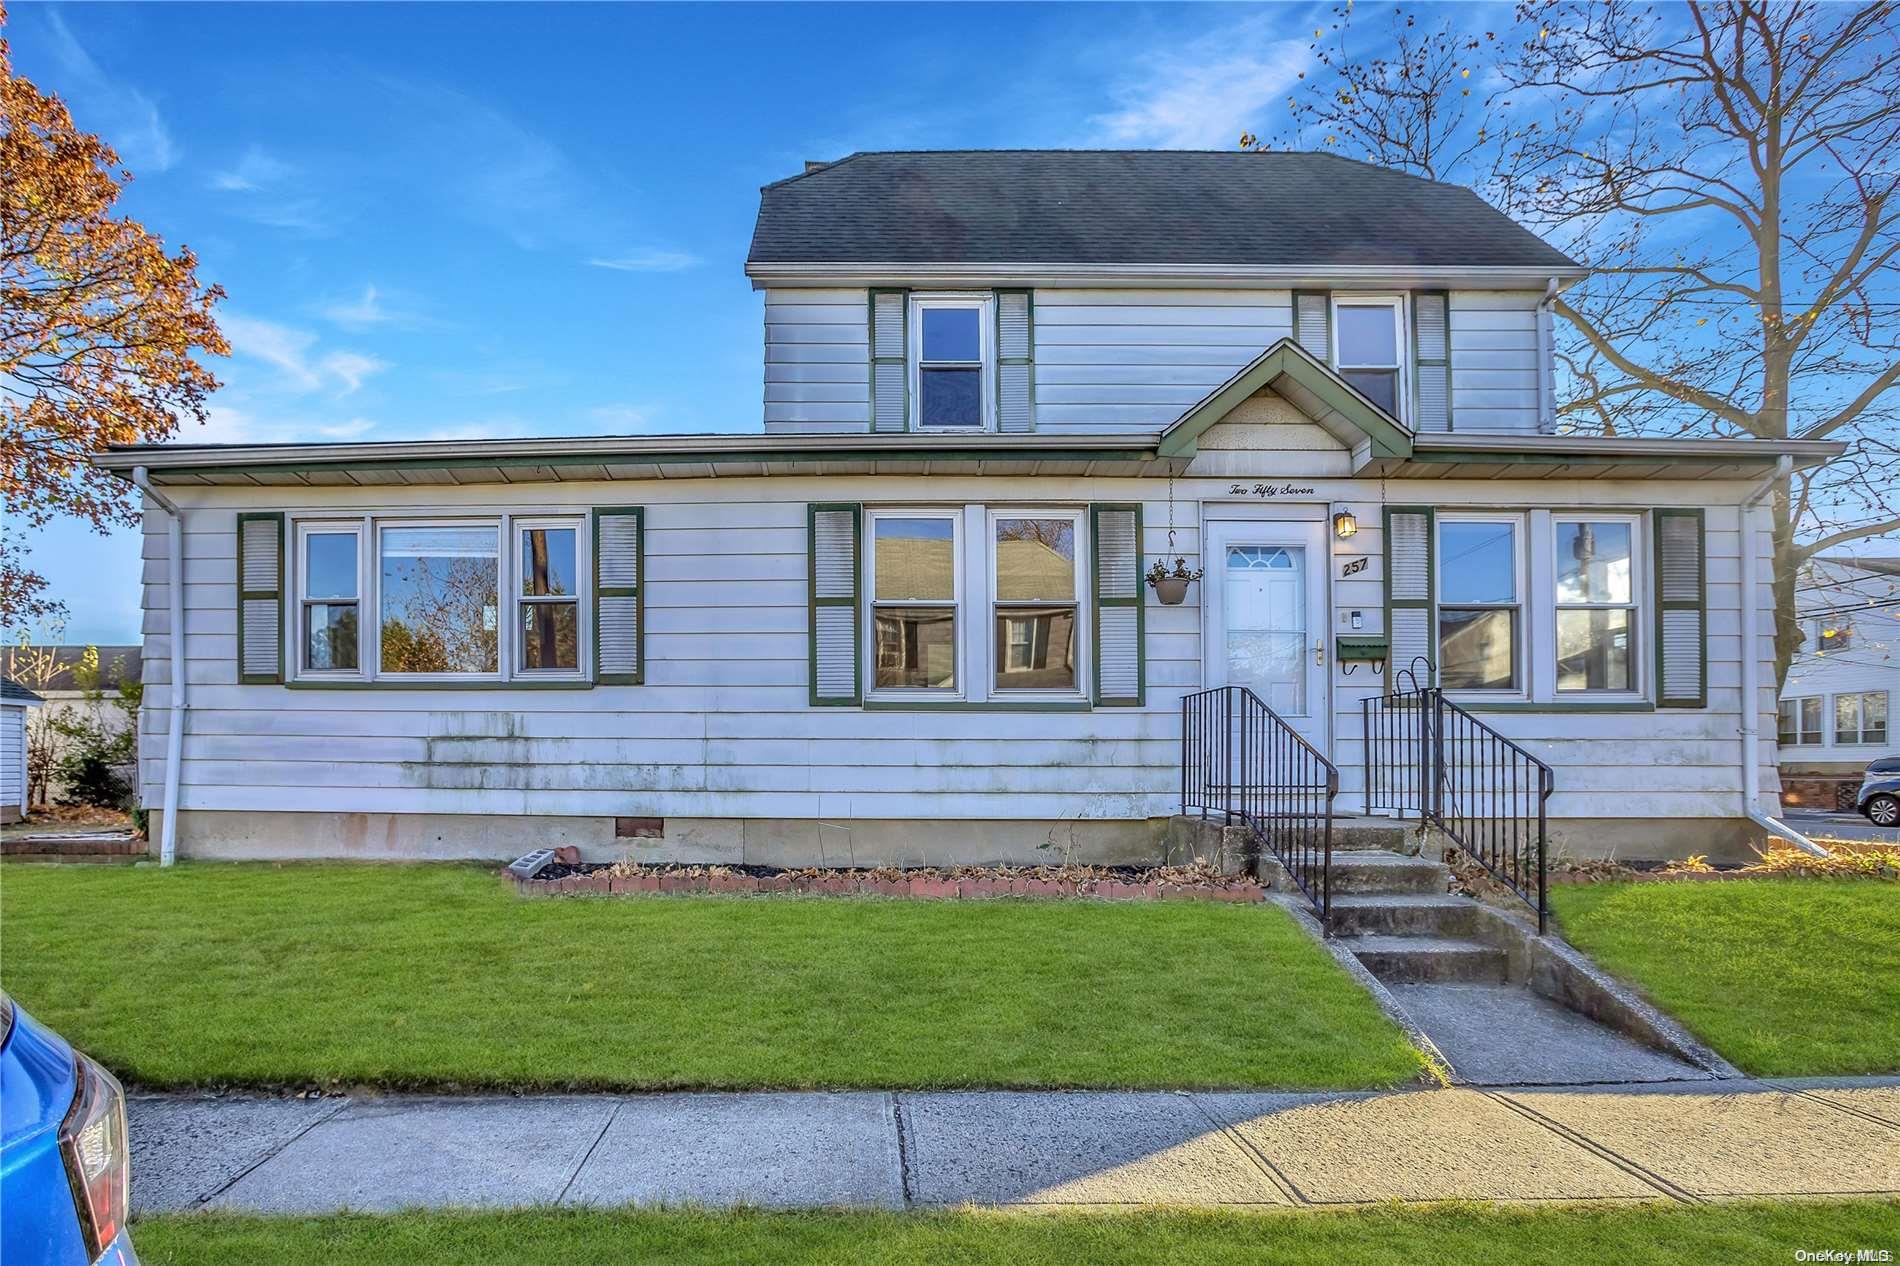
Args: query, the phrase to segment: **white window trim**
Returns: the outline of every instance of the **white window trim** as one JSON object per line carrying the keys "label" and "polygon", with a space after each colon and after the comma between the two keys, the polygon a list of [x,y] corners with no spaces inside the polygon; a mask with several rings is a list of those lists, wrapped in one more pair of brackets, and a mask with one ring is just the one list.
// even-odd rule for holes
{"label": "white window trim", "polygon": [[[1829,699],[1826,695],[1803,695],[1784,698],[1778,701],[1777,714],[1777,740],[1779,741],[1780,710],[1792,704],[1795,715],[1795,743],[1782,745],[1796,747],[1823,747],[1832,745]],[[1817,706],[1818,728],[1815,733],[1819,736],[1812,742],[1807,741],[1801,722],[1801,705],[1813,701]]]}
{"label": "white window trim", "polygon": [[[1839,692],[1828,697],[1822,718],[1825,737],[1831,745],[1842,747],[1883,746],[1889,742],[1892,734],[1892,693],[1883,689],[1875,688],[1864,690]],[[1886,734],[1880,739],[1867,739],[1866,698],[1877,695],[1885,697],[1887,706]],[[1859,701],[1859,715],[1854,738],[1842,740],[1837,711],[1842,699],[1854,699]]]}
{"label": "white window trim", "polygon": [[[477,509],[453,514],[397,508],[344,516],[322,512],[286,516],[293,546],[286,581],[287,606],[294,602],[295,612],[286,621],[286,663],[293,666],[291,680],[316,683],[342,681],[402,685],[465,682],[473,685],[520,682],[586,683],[592,680],[594,587],[591,532],[587,512],[552,511],[523,514],[503,509]],[[497,671],[492,673],[384,673],[380,662],[381,534],[387,528],[493,527],[497,543]],[[516,667],[518,637],[513,626],[520,617],[519,531],[528,527],[569,528],[575,531],[580,634],[578,667],[574,670],[527,670]],[[348,530],[358,536],[359,670],[305,670],[304,538],[307,534]]]}
{"label": "white window trim", "polygon": [[[861,613],[862,629],[864,698],[877,701],[908,701],[959,702],[968,698],[971,666],[966,644],[968,590],[966,582],[965,549],[966,516],[962,506],[866,507],[861,591],[865,594]],[[912,518],[942,519],[952,523],[953,596],[948,604],[953,610],[952,643],[956,680],[952,687],[877,687],[877,664],[876,615],[878,607],[943,607],[944,600],[906,599],[880,600],[876,591],[876,525],[879,519],[908,519]]]}
{"label": "white window trim", "polygon": [[[1434,576],[1432,647],[1441,678],[1445,668],[1440,640],[1439,613],[1448,607],[1459,610],[1482,609],[1516,610],[1517,614],[1514,649],[1516,686],[1509,688],[1448,688],[1446,693],[1457,700],[1465,698],[1485,702],[1529,700],[1531,691],[1529,647],[1534,643],[1527,567],[1530,516],[1522,512],[1458,512],[1442,510],[1435,515],[1433,548]],[[1515,600],[1510,603],[1448,603],[1443,600],[1442,588],[1445,566],[1441,529],[1448,523],[1507,523],[1513,525]]]}
{"label": "white window trim", "polygon": [[[987,432],[996,430],[996,365],[994,299],[988,292],[925,292],[911,294],[907,312],[908,379],[910,408],[909,426],[911,430],[943,434]],[[924,310],[931,308],[962,308],[978,310],[979,317],[982,423],[980,427],[956,426],[925,426],[922,420],[922,370],[924,366],[922,332]],[[933,362],[928,364],[967,367],[969,362]]]}
{"label": "white window trim", "polygon": [[[984,633],[986,685],[992,699],[1023,702],[1071,702],[1088,697],[1092,680],[1089,582],[1093,561],[1089,554],[1087,514],[1084,508],[1041,506],[999,507],[989,507],[984,521],[987,604]],[[1074,626],[1076,685],[1074,689],[1026,689],[1000,686],[997,680],[1000,666],[996,661],[995,632],[996,608],[1004,603],[997,595],[998,566],[996,528],[999,520],[1016,518],[1064,519],[1072,522],[1075,547],[1075,621]],[[1009,602],[1011,606],[1062,605],[1054,601],[1046,603]]]}
{"label": "white window trim", "polygon": [[577,661],[574,669],[528,669],[519,664],[520,645],[513,645],[508,663],[511,677],[534,681],[562,681],[585,680],[592,663],[592,588],[591,532],[586,517],[566,515],[508,517],[506,522],[510,553],[502,568],[508,586],[509,640],[519,644],[522,612],[528,606],[566,602],[570,598],[550,596],[535,599],[525,594],[521,558],[522,538],[531,530],[569,530],[575,534],[575,594],[571,600],[576,607],[577,631]]}
{"label": "white window trim", "polygon": [[[1410,316],[1408,295],[1401,293],[1375,293],[1333,292],[1328,314],[1330,326],[1328,346],[1335,371],[1397,369],[1395,415],[1402,422],[1410,426],[1412,412]],[[1395,326],[1396,366],[1346,364],[1341,360],[1338,314],[1340,307],[1386,307],[1392,310]]]}
{"label": "white window trim", "polygon": [[[367,679],[368,612],[366,551],[367,519],[353,517],[338,519],[299,519],[292,522],[292,560],[289,568],[293,581],[290,593],[295,609],[290,620],[292,641],[287,662],[292,665],[292,679],[319,681],[358,681]],[[345,535],[353,535],[356,541],[356,602],[358,613],[357,669],[313,669],[306,666],[309,633],[308,612],[311,605],[329,601],[309,598],[307,588],[307,538],[312,535]]]}
{"label": "white window trim", "polygon": [[[1550,513],[1550,529],[1544,547],[1551,564],[1548,596],[1549,630],[1542,639],[1549,651],[1551,670],[1551,699],[1639,703],[1648,698],[1649,664],[1653,657],[1650,596],[1644,516],[1631,512],[1567,510]],[[1564,602],[1558,597],[1556,580],[1560,565],[1556,554],[1559,526],[1568,523],[1623,523],[1630,528],[1631,554],[1630,600],[1626,603],[1590,603]],[[1630,613],[1630,633],[1632,645],[1631,689],[1562,688],[1557,677],[1559,612],[1566,610],[1602,610],[1627,609]],[[1539,592],[1539,607],[1545,607],[1544,594]]]}

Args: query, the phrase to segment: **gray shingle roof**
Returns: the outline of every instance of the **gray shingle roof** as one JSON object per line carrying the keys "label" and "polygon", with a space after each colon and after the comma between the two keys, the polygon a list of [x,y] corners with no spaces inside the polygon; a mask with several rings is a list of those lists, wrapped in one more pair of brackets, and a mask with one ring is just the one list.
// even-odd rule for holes
{"label": "gray shingle roof", "polygon": [[1575,268],[1574,262],[1461,186],[1440,183],[1328,154],[1161,151],[938,151],[860,153],[763,188],[749,264],[912,263],[1475,266]]}
{"label": "gray shingle roof", "polygon": [[9,703],[34,704],[43,703],[41,696],[8,678],[0,677],[0,702]]}

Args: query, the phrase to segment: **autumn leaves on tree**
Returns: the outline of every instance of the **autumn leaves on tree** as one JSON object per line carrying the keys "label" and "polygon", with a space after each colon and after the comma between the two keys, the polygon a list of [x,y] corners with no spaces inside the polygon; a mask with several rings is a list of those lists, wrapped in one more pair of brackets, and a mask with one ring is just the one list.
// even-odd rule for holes
{"label": "autumn leaves on tree", "polygon": [[137,222],[111,212],[129,174],[106,143],[78,129],[64,103],[14,73],[8,42],[0,37],[0,511],[0,624],[16,626],[46,618],[60,609],[26,563],[20,529],[40,526],[59,515],[75,515],[101,529],[138,522],[134,496],[126,484],[88,466],[86,458],[109,444],[164,441],[188,418],[204,421],[208,396],[220,385],[201,358],[230,352],[211,312],[223,290],[199,283],[191,250],[173,252]]}

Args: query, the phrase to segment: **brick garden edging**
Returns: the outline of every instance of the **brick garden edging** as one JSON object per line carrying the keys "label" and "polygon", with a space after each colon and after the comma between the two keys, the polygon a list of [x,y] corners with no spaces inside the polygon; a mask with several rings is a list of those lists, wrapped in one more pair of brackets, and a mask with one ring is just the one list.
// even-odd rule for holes
{"label": "brick garden edging", "polygon": [[1184,883],[1135,878],[1055,879],[1000,871],[981,875],[928,873],[907,876],[899,872],[784,872],[762,876],[714,869],[690,868],[681,871],[647,870],[619,874],[607,869],[555,879],[519,879],[502,872],[524,897],[580,895],[691,894],[866,896],[930,900],[1011,898],[1122,900],[1193,900],[1251,904],[1265,900],[1268,890],[1255,880],[1240,878]]}

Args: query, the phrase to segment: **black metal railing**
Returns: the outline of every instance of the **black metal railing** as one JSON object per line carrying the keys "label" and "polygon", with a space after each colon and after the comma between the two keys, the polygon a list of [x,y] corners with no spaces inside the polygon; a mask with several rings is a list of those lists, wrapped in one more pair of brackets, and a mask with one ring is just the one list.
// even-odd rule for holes
{"label": "black metal railing", "polygon": [[1247,869],[1257,876],[1261,850],[1272,853],[1318,912],[1323,926],[1329,925],[1333,803],[1338,791],[1338,769],[1250,689],[1226,685],[1186,695],[1182,704],[1182,812],[1216,816],[1247,829]]}
{"label": "black metal railing", "polygon": [[[1394,693],[1361,702],[1365,758],[1365,804],[1367,811],[1386,810],[1428,821],[1536,911],[1540,936],[1547,930],[1547,802],[1555,787],[1552,768],[1448,698],[1436,686],[1420,686],[1417,667],[1399,672]],[[1432,679],[1426,664],[1423,678]]]}

